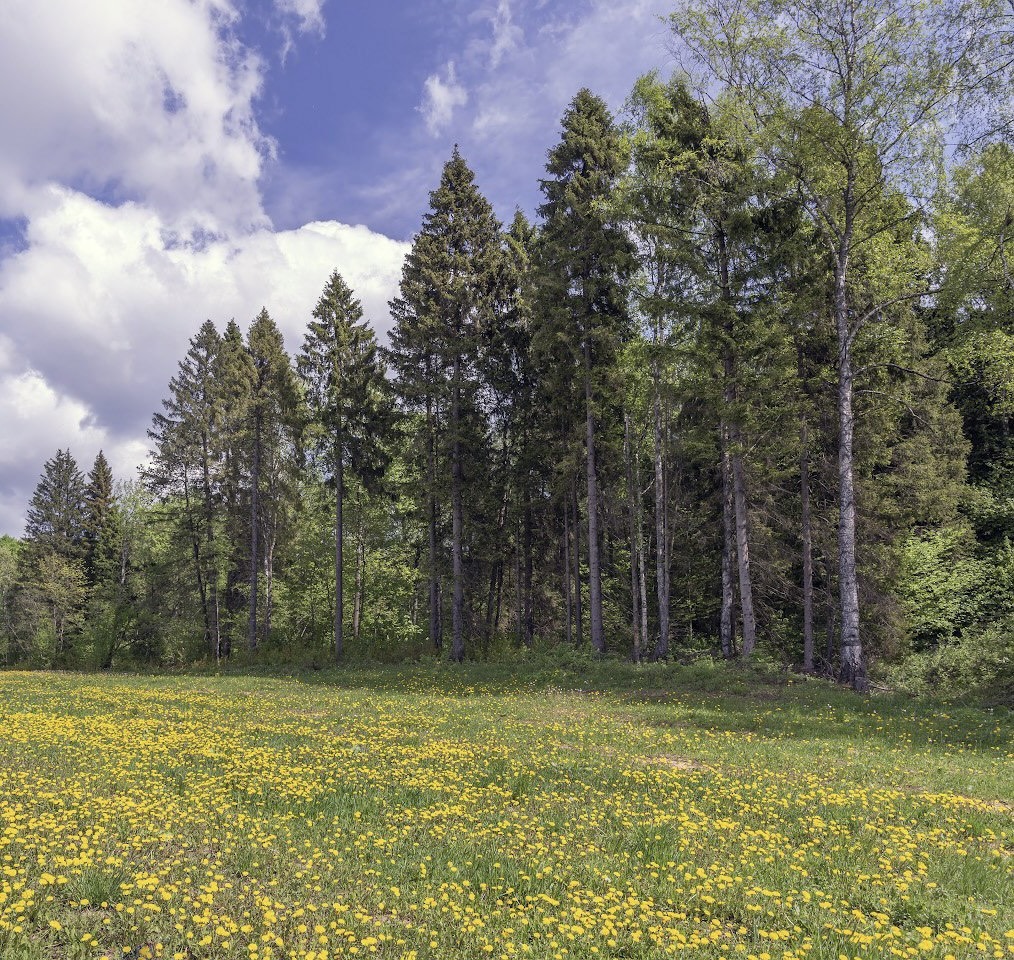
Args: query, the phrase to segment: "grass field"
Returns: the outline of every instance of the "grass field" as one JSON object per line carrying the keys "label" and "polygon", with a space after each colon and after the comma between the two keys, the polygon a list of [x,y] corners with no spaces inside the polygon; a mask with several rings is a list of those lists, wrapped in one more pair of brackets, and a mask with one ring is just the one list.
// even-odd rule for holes
{"label": "grass field", "polygon": [[381,668],[288,677],[150,677],[0,673],[0,956],[3,960],[100,957],[245,958],[631,958],[689,954],[705,957],[1014,957],[1014,769],[1010,713],[849,696],[822,683],[708,667],[643,669],[621,665],[580,673],[513,675],[503,669]]}

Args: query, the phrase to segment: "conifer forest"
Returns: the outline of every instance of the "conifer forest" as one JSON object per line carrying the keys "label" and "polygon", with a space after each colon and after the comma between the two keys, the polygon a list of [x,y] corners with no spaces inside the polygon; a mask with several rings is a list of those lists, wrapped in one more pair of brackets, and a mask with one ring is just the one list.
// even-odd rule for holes
{"label": "conifer forest", "polygon": [[386,317],[366,315],[339,262],[322,283],[301,342],[284,342],[271,307],[222,325],[195,316],[188,348],[150,421],[150,456],[134,476],[114,476],[103,454],[84,464],[62,448],[43,464],[22,537],[0,540],[0,655],[7,666],[95,668],[439,659],[501,661],[588,655],[639,662],[753,658],[831,677],[861,692],[879,684],[920,693],[1014,693],[1014,151],[1009,140],[1009,89],[1014,51],[990,3],[701,1],[665,18],[685,69],[641,77],[615,113],[589,88],[574,95],[547,150],[539,208],[503,223],[457,147],[434,185]]}

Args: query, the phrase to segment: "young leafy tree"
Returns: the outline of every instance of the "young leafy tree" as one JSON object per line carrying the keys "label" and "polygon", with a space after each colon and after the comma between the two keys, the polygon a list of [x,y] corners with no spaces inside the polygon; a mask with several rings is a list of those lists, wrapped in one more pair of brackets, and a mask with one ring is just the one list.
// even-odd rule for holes
{"label": "young leafy tree", "polygon": [[[981,75],[982,50],[990,36],[991,4],[968,5],[958,0],[907,0],[886,5],[878,0],[837,0],[789,5],[785,0],[711,1],[684,5],[672,16],[672,26],[694,59],[737,98],[745,124],[769,162],[792,177],[832,266],[831,310],[837,337],[839,512],[838,553],[841,629],[841,679],[862,690],[867,684],[860,624],[855,483],[855,352],[857,338],[893,304],[921,295],[927,288],[915,277],[896,277],[882,286],[854,270],[858,252],[898,225],[877,213],[886,193],[899,188],[917,202],[941,150],[932,132],[947,124],[956,101]],[[920,206],[912,202],[900,215],[914,225]]]}
{"label": "young leafy tree", "polygon": [[551,150],[546,168],[550,178],[540,181],[545,200],[538,210],[544,222],[539,245],[540,306],[577,363],[583,393],[588,530],[590,632],[593,649],[600,654],[605,652],[602,593],[599,481],[596,438],[609,372],[614,369],[617,347],[627,335],[629,325],[625,285],[635,266],[632,245],[607,204],[626,163],[622,140],[603,101],[584,88],[574,98],[563,117],[561,142]]}
{"label": "young leafy tree", "polygon": [[374,334],[363,318],[362,305],[337,271],[333,271],[317,303],[296,366],[303,382],[310,421],[309,442],[335,489],[334,555],[335,595],[333,628],[335,658],[342,658],[344,647],[343,564],[344,528],[343,510],[346,488],[346,471],[364,485],[373,486],[381,479],[388,463],[385,442],[392,422],[385,372]]}

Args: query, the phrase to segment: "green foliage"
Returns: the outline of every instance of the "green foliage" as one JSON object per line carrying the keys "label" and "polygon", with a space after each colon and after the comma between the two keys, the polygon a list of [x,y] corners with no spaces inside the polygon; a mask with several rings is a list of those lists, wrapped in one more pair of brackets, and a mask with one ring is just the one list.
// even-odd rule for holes
{"label": "green foliage", "polygon": [[[414,659],[443,652],[504,665],[555,665],[603,680],[583,643],[589,635],[598,655],[655,658],[750,654],[755,634],[759,659],[831,673],[845,660],[857,687],[870,657],[907,690],[1006,690],[1014,571],[1014,337],[1012,325],[1014,150],[995,143],[967,155],[944,184],[939,128],[993,48],[981,30],[991,5],[934,0],[883,9],[871,0],[791,11],[781,0],[682,3],[669,21],[710,79],[648,75],[637,81],[621,128],[598,96],[581,89],[568,106],[547,164],[537,224],[518,212],[506,232],[456,147],[444,168],[404,264],[387,348],[381,348],[354,292],[335,268],[315,305],[295,364],[266,307],[249,325],[203,323],[192,338],[149,431],[153,447],[142,485],[116,485],[101,451],[85,481],[68,451],[47,460],[29,509],[24,541],[0,540],[0,648],[6,664],[77,666],[324,663],[332,649],[354,661]],[[923,193],[931,180],[942,187],[932,221]],[[518,800],[531,785],[515,777]]]}

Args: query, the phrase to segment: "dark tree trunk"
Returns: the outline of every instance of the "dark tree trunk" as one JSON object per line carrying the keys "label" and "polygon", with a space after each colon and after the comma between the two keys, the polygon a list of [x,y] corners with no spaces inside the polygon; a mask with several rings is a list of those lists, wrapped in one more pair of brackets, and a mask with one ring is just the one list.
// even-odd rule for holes
{"label": "dark tree trunk", "polygon": [[628,520],[630,543],[631,613],[633,660],[640,663],[642,655],[642,636],[640,628],[640,610],[638,592],[639,581],[638,560],[639,553],[637,539],[638,529],[636,515],[636,498],[632,460],[629,413],[625,413],[624,422],[624,455],[626,471],[628,496]]}
{"label": "dark tree trunk", "polygon": [[207,588],[204,575],[200,546],[200,534],[198,529],[195,525],[191,510],[189,477],[185,466],[182,473],[186,514],[191,536],[192,551],[199,594],[205,630],[205,642],[214,658],[217,652],[213,644],[213,636]]}
{"label": "dark tree trunk", "polygon": [[452,414],[452,550],[453,597],[452,612],[452,648],[451,659],[460,663],[464,658],[464,584],[462,548],[463,528],[461,449],[460,436],[460,358],[455,356],[453,372]]}
{"label": "dark tree trunk", "polygon": [[734,599],[734,585],[732,569],[735,551],[734,540],[735,534],[730,458],[728,450],[728,428],[723,424],[722,429],[721,477],[722,505],[722,549],[721,564],[722,586],[720,622],[720,638],[723,657],[729,659],[735,655],[735,628],[733,615]]}
{"label": "dark tree trunk", "polygon": [[570,529],[570,511],[569,504],[565,501],[563,508],[564,533],[562,547],[562,558],[563,562],[562,577],[562,584],[565,602],[566,617],[565,621],[566,627],[566,641],[569,645],[573,643],[573,614],[572,579],[570,551],[571,534]]}
{"label": "dark tree trunk", "polygon": [[210,611],[212,655],[216,661],[220,659],[222,651],[217,573],[215,561],[214,522],[212,493],[210,475],[209,453],[207,435],[202,433],[202,455],[205,531],[205,540],[207,547],[207,560],[212,566],[208,578],[211,610]]}
{"label": "dark tree trunk", "polygon": [[649,642],[648,625],[648,598],[646,576],[646,557],[644,527],[644,513],[642,493],[642,481],[640,465],[640,459],[635,448],[634,455],[635,525],[635,532],[637,547],[637,562],[640,593],[639,602],[641,636],[642,642],[642,657]]}
{"label": "dark tree trunk", "polygon": [[575,645],[579,647],[583,645],[583,603],[582,586],[580,574],[581,568],[581,548],[579,504],[575,482],[572,488],[572,526],[574,538],[572,556],[574,592],[575,626]]}
{"label": "dark tree trunk", "polygon": [[259,530],[260,526],[259,509],[260,462],[261,454],[261,414],[256,410],[255,415],[254,443],[251,476],[251,508],[250,513],[251,535],[250,580],[248,624],[248,648],[251,652],[257,649],[257,620],[259,557]]}
{"label": "dark tree trunk", "polygon": [[341,445],[341,436],[339,431],[335,449],[335,478],[336,500],[335,523],[335,583],[334,628],[334,650],[336,660],[341,660],[344,651],[343,620],[343,502],[344,495],[343,472],[343,453]]}
{"label": "dark tree trunk", "polygon": [[523,533],[524,555],[524,587],[523,591],[524,599],[524,641],[526,646],[530,648],[533,644],[534,634],[534,607],[533,584],[534,579],[532,515],[530,499],[530,495],[526,494],[526,499],[524,509],[524,526]]}
{"label": "dark tree trunk", "polygon": [[598,488],[596,465],[594,413],[593,414],[590,355],[590,344],[586,336],[584,344],[586,419],[587,512],[588,516],[589,594],[591,645],[596,654],[603,654],[605,650],[601,586]]}
{"label": "dark tree trunk", "polygon": [[807,421],[804,414],[801,423],[801,445],[800,462],[802,550],[803,604],[803,670],[811,674],[814,670],[813,581],[812,535],[811,522],[809,468],[809,447]]}
{"label": "dark tree trunk", "polygon": [[442,645],[442,636],[437,551],[437,528],[438,510],[436,494],[436,450],[435,423],[432,400],[427,397],[426,408],[428,442],[427,455],[429,515],[428,519],[429,585],[429,637],[435,651],[440,652]]}
{"label": "dark tree trunk", "polygon": [[[514,561],[515,595],[515,641],[517,646],[521,647],[523,634],[523,600],[521,548],[520,535],[516,541]],[[520,533],[519,529],[515,531],[516,536]]]}

